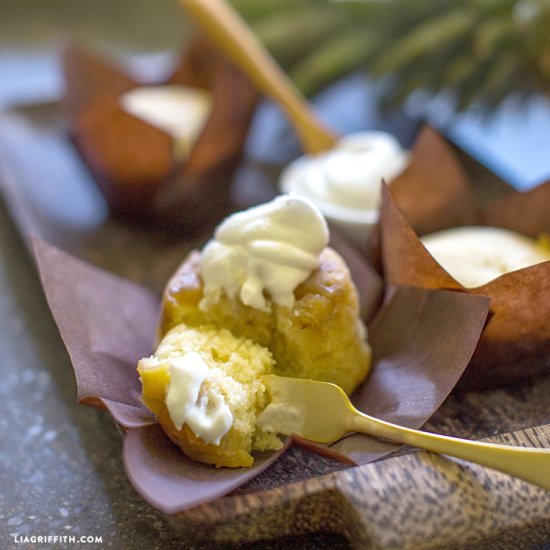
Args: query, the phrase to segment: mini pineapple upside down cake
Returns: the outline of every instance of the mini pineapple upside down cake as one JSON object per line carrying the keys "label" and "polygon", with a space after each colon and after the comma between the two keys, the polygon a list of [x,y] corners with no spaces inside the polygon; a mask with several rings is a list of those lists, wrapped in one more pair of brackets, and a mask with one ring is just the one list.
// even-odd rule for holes
{"label": "mini pineapple upside down cake", "polygon": [[260,376],[268,373],[333,382],[350,394],[367,376],[372,359],[366,329],[359,317],[359,304],[357,291],[343,259],[328,246],[328,229],[320,212],[308,199],[284,194],[267,203],[232,215],[222,222],[202,251],[194,251],[186,258],[168,283],[164,293],[159,331],[160,344],[153,357],[141,359],[138,366],[143,388],[143,401],[152,411],[167,434],[190,458],[218,466],[240,467],[253,465],[253,452],[280,448],[281,442],[275,435],[262,432],[255,424],[256,417],[267,405],[266,391]]}

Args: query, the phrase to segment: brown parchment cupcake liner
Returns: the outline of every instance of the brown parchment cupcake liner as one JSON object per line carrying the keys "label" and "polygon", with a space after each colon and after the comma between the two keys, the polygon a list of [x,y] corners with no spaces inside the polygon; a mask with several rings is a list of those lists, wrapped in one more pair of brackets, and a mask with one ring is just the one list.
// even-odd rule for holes
{"label": "brown parchment cupcake liner", "polygon": [[[399,211],[386,186],[383,190],[383,196],[380,226],[384,275],[387,290],[402,285],[435,289],[450,289],[471,295],[487,296],[491,302],[489,316],[478,346],[459,384],[464,388],[483,388],[509,384],[535,376],[550,369],[550,262],[546,262],[506,274],[480,287],[467,289],[454,280],[433,258],[424,247],[416,234]],[[528,193],[515,192],[479,214],[478,223],[486,222],[519,231],[523,228],[529,236],[539,234],[548,229],[548,218],[538,201],[550,197],[548,183]],[[517,223],[510,214],[516,210]],[[523,223],[522,218],[529,218],[528,226]]]}
{"label": "brown parchment cupcake liner", "polygon": [[475,202],[471,182],[457,155],[447,141],[434,129],[429,126],[424,126],[417,137],[411,151],[410,165],[390,185],[390,192],[402,214],[417,234],[422,235],[441,229],[458,225],[472,224],[476,217]]}
{"label": "brown parchment cupcake liner", "polygon": [[[155,227],[183,228],[197,231],[218,221],[229,209],[229,189],[232,177],[240,156],[257,101],[258,95],[246,78],[203,38],[197,36],[190,43],[170,76],[161,82],[140,81],[126,73],[122,68],[77,45],[68,43],[63,50],[62,63],[66,84],[65,105],[73,140],[114,214],[125,219]],[[124,111],[119,104],[119,97],[139,85],[179,84],[204,88],[212,94],[213,109],[203,129],[186,160],[181,163],[174,158],[172,138],[165,132]]]}
{"label": "brown parchment cupcake liner", "polygon": [[525,192],[515,191],[487,206],[480,214],[480,224],[507,228],[518,232],[530,237],[535,238],[545,234],[550,236],[550,181],[546,181]]}
{"label": "brown parchment cupcake liner", "polygon": [[[78,399],[85,404],[106,408],[124,431],[124,462],[131,482],[144,498],[158,509],[170,514],[210,501],[230,492],[268,468],[283,452],[258,456],[253,467],[248,469],[218,469],[189,460],[170,441],[140,400],[140,385],[135,365],[139,359],[152,353],[160,299],[144,288],[92,266],[40,241],[35,241],[35,250],[41,278],[47,299],[71,358],[78,387]],[[356,406],[383,419],[418,428],[433,414],[459,379],[475,348],[487,315],[488,298],[449,291],[401,287],[396,289],[369,328],[370,338],[374,351],[374,363],[371,375],[353,398]],[[397,447],[363,436],[352,436],[330,448],[307,443],[310,451],[324,454],[347,463],[361,464],[385,455]],[[290,438],[285,447],[305,442]]]}

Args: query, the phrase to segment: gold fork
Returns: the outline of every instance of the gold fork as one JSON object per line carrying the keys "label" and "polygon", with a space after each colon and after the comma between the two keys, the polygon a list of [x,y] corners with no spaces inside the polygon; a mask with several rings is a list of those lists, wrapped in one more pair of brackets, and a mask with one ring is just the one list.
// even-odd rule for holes
{"label": "gold fork", "polygon": [[267,375],[262,378],[270,397],[270,403],[257,419],[257,424],[260,428],[286,435],[295,434],[319,443],[332,443],[353,432],[361,433],[455,457],[479,464],[525,480],[550,491],[550,448],[517,447],[466,440],[407,428],[371,417],[357,410],[340,387],[330,383]]}

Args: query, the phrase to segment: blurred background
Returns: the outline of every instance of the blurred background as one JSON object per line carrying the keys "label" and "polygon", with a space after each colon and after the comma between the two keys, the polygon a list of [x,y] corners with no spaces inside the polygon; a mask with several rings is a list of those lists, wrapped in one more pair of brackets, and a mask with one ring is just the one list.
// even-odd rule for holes
{"label": "blurred background", "polygon": [[[518,188],[529,188],[550,176],[550,154],[544,140],[550,129],[550,32],[550,2],[543,0],[231,0],[306,95],[315,96],[353,74],[360,73],[330,101],[355,102],[363,126],[382,127],[397,112],[400,119],[427,120],[443,131],[449,138]],[[56,48],[62,38],[70,36],[120,59],[134,61],[140,70],[161,71],[190,35],[190,26],[176,0],[0,0],[0,105],[37,100],[61,94]],[[350,118],[335,109],[329,123],[349,131]]]}
{"label": "blurred background", "polygon": [[0,0],[0,100],[4,105],[8,102],[43,97],[48,94],[54,96],[62,92],[57,53],[60,41],[69,36],[122,59],[131,54],[164,54],[178,48],[189,34],[183,13],[173,0],[12,0]]}

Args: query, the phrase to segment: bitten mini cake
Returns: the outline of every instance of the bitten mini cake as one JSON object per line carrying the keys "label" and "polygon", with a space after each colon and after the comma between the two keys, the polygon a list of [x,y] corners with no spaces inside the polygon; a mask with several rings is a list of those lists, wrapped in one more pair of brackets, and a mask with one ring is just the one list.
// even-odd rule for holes
{"label": "bitten mini cake", "polygon": [[297,196],[283,195],[268,203],[230,216],[217,229],[213,238],[201,252],[193,252],[186,258],[166,287],[163,299],[160,335],[182,322],[190,326],[209,324],[231,330],[236,336],[243,336],[268,348],[274,356],[277,374],[302,378],[311,378],[336,383],[350,394],[365,378],[370,367],[371,351],[366,339],[366,329],[360,319],[357,291],[343,260],[336,252],[327,246],[328,232],[324,219],[312,202]]}
{"label": "bitten mini cake", "polygon": [[233,467],[250,466],[253,462],[252,451],[279,449],[282,443],[275,436],[260,431],[256,426],[256,417],[267,405],[261,375],[270,373],[334,382],[350,393],[365,379],[370,367],[371,351],[366,339],[367,332],[360,318],[357,292],[343,259],[327,246],[328,232],[325,221],[316,206],[305,198],[281,196],[271,202],[230,216],[217,229],[213,238],[201,252],[193,252],[183,263],[169,282],[164,293],[159,335],[162,341],[154,355],[141,360],[138,366],[143,388],[143,401],[156,416],[169,437],[192,459],[216,465]]}

